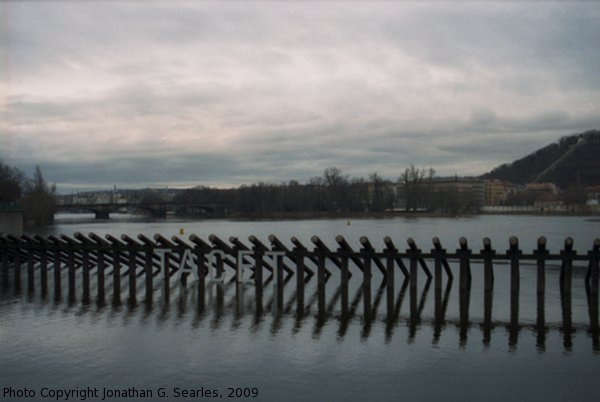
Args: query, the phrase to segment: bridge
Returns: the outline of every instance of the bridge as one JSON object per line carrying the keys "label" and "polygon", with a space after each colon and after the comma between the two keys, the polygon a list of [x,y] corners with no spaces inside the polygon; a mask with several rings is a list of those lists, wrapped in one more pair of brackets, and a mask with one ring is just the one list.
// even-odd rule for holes
{"label": "bridge", "polygon": [[156,202],[152,203],[85,203],[59,204],[55,206],[55,212],[76,212],[87,211],[95,213],[95,219],[110,219],[110,214],[123,209],[140,211],[144,211],[154,218],[166,218],[168,212],[173,212],[179,210],[192,210],[200,214],[214,215],[224,212],[226,208],[223,204],[209,203],[187,203],[165,202]]}

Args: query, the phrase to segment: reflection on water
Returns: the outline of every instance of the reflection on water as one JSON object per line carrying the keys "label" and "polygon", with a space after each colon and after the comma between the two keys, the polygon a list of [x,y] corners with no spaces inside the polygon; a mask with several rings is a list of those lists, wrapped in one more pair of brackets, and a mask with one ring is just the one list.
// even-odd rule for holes
{"label": "reflection on water", "polygon": [[[358,330],[361,339],[368,339],[374,328],[381,327],[384,332],[384,342],[389,343],[398,327],[406,327],[408,331],[407,343],[412,343],[426,325],[433,329],[431,343],[437,346],[446,329],[458,329],[459,345],[463,347],[470,341],[478,340],[488,347],[493,336],[507,336],[507,342],[511,350],[516,348],[524,331],[535,334],[537,350],[544,351],[546,346],[546,336],[549,331],[559,331],[563,339],[564,351],[570,351],[573,345],[572,339],[575,333],[587,333],[594,351],[600,351],[598,323],[598,295],[591,293],[589,287],[584,286],[585,266],[575,269],[574,291],[566,293],[559,286],[549,287],[546,292],[534,292],[535,266],[523,265],[523,285],[521,291],[511,292],[509,287],[510,269],[496,268],[494,287],[482,290],[478,285],[460,292],[451,275],[434,287],[432,277],[426,277],[419,286],[411,286],[407,277],[396,277],[388,281],[383,277],[354,274],[354,280],[342,281],[341,274],[334,272],[317,284],[313,275],[305,275],[303,284],[297,275],[278,276],[272,272],[264,279],[260,287],[255,279],[240,283],[232,276],[223,281],[209,280],[204,286],[185,278],[181,282],[173,281],[167,291],[162,282],[154,285],[157,296],[150,302],[137,302],[127,298],[129,290],[116,285],[107,304],[104,297],[92,298],[79,286],[73,293],[85,295],[79,300],[75,297],[64,298],[64,289],[58,286],[51,295],[46,289],[40,292],[31,288],[26,292],[9,285],[15,278],[4,277],[2,292],[2,304],[23,303],[38,306],[51,305],[51,311],[61,308],[76,314],[107,314],[107,320],[122,319],[127,324],[138,315],[144,323],[154,315],[159,322],[173,322],[177,325],[188,323],[194,328],[199,328],[206,320],[211,330],[216,331],[229,320],[231,328],[239,328],[241,320],[251,318],[253,331],[259,331],[262,326],[268,326],[271,335],[277,335],[286,321],[292,321],[295,333],[307,325],[314,339],[318,339],[326,326],[334,326],[338,341],[343,341],[349,330]],[[473,282],[484,281],[483,267],[475,266],[473,270]],[[547,273],[550,283],[559,279],[560,270],[550,268]],[[114,278],[109,271],[105,278],[107,289],[112,289]],[[94,275],[90,286],[93,290],[98,287],[98,277]],[[144,286],[140,278],[137,287]]]}
{"label": "reflection on water", "polygon": [[[473,263],[470,291],[460,296],[458,263],[450,263],[456,279],[428,280],[420,269],[418,285],[412,289],[398,270],[393,281],[384,282],[376,269],[366,287],[358,269],[344,287],[337,266],[326,266],[333,273],[319,288],[318,271],[304,285],[304,292],[299,294],[296,275],[280,279],[265,273],[259,293],[252,283],[237,285],[229,276],[223,284],[209,283],[202,289],[192,279],[183,287],[172,279],[167,299],[161,281],[154,281],[155,296],[151,304],[145,303],[143,278],[137,284],[139,298],[135,304],[129,303],[128,279],[123,277],[121,293],[116,300],[110,266],[106,270],[106,302],[97,302],[98,277],[91,275],[87,300],[79,275],[74,299],[69,298],[67,272],[63,272],[61,293],[57,296],[53,286],[40,292],[41,274],[36,268],[35,292],[29,292],[25,268],[21,292],[16,292],[12,277],[7,287],[0,287],[0,385],[29,387],[126,386],[204,387],[255,386],[261,391],[257,400],[275,401],[290,400],[364,401],[369,400],[469,400],[506,401],[507,395],[516,400],[588,400],[597,393],[598,343],[598,300],[585,289],[587,267],[574,266],[570,303],[560,293],[560,266],[545,266],[545,293],[537,293],[537,266],[521,264],[518,295],[510,295],[510,265],[494,264],[493,288],[486,287],[485,266]],[[60,222],[48,232],[71,234],[81,232],[174,235],[182,228],[205,237],[212,232],[225,239],[232,235],[245,239],[251,234],[264,239],[271,233],[288,240],[294,234],[307,243],[315,232],[327,243],[341,233],[354,245],[361,234],[380,241],[386,234],[400,240],[412,235],[419,246],[430,245],[432,236],[439,236],[443,244],[452,249],[461,235],[473,241],[489,235],[497,250],[505,250],[508,236],[518,234],[524,250],[532,250],[539,235],[548,237],[548,249],[559,250],[566,236],[572,236],[582,253],[589,249],[591,239],[598,237],[598,224],[579,217],[534,217],[481,216],[455,219],[402,219],[353,221],[349,227],[345,219],[284,222],[111,220],[107,222]],[[55,272],[47,271],[51,283]]]}

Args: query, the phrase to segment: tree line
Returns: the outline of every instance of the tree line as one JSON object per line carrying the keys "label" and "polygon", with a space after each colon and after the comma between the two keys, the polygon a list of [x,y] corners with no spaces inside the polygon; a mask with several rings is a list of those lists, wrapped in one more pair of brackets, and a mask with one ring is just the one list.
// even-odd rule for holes
{"label": "tree line", "polygon": [[232,189],[218,189],[207,187],[200,187],[184,190],[175,196],[174,203],[218,205],[225,207],[227,211],[243,214],[294,213],[316,213],[339,214],[360,212],[375,213],[400,209],[408,211],[426,211],[453,214],[479,208],[472,191],[460,191],[454,186],[442,187],[434,186],[435,170],[428,168],[417,168],[411,164],[396,181],[385,180],[376,172],[370,174],[367,179],[351,177],[335,166],[325,169],[322,176],[316,176],[303,183],[293,180],[277,184],[261,182]]}
{"label": "tree line", "polygon": [[27,177],[23,172],[0,161],[0,204],[16,205],[22,207],[25,221],[36,224],[52,223],[54,216],[56,186],[49,186],[45,180],[39,166],[36,167],[32,177]]}
{"label": "tree line", "polygon": [[[453,214],[477,210],[479,206],[472,191],[458,190],[455,186],[445,186],[434,185],[435,170],[428,168],[417,168],[411,165],[394,181],[386,180],[375,171],[366,178],[350,177],[337,167],[329,167],[319,176],[312,177],[305,183],[292,180],[276,184],[263,182],[227,189],[210,188],[202,186],[178,191],[172,201],[179,204],[216,206],[221,214],[262,215],[283,213],[298,214],[320,213],[334,215],[352,213],[378,213],[395,210],[440,212],[446,214]],[[0,203],[18,203],[23,209],[26,222],[38,224],[52,222],[55,208],[55,187],[47,184],[38,166],[30,179],[17,169],[0,162]],[[134,202],[147,203],[166,201],[160,193],[149,190],[134,191]],[[192,208],[181,208],[178,213],[184,215],[201,215],[207,212]]]}

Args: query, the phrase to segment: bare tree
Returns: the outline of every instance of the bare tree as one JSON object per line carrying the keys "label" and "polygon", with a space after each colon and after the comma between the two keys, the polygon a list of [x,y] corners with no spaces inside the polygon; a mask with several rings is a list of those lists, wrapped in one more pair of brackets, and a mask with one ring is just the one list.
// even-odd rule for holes
{"label": "bare tree", "polygon": [[421,169],[417,168],[413,164],[408,168],[405,171],[398,180],[403,187],[403,193],[407,210],[417,211],[415,210],[426,208],[428,204],[431,191],[431,182],[435,174],[435,170],[431,168],[428,169],[424,168]]}
{"label": "bare tree", "polygon": [[0,162],[0,203],[13,203],[18,201],[22,194],[24,176],[21,171],[2,162]]}
{"label": "bare tree", "polygon": [[23,203],[25,219],[36,224],[42,224],[52,222],[54,217],[55,199],[55,186],[48,186],[42,174],[40,167],[36,166],[33,178],[25,182],[25,187]]}

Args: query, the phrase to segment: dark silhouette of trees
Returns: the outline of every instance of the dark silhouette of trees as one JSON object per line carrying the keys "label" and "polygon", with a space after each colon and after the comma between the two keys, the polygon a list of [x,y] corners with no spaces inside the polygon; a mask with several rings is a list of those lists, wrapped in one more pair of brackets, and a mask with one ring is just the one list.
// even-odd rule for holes
{"label": "dark silhouette of trees", "polygon": [[481,178],[499,179],[522,184],[532,182],[548,182],[555,183],[560,189],[567,189],[573,185],[586,186],[592,186],[600,184],[600,139],[600,131],[592,130],[584,133],[563,137],[557,142],[546,146],[535,151],[524,157],[510,163],[498,166]]}
{"label": "dark silhouette of trees", "polygon": [[369,196],[367,201],[370,202],[370,211],[377,212],[381,212],[393,208],[394,204],[395,196],[391,183],[387,182],[376,172],[369,175],[369,180],[368,184],[370,187]]}
{"label": "dark silhouette of trees", "polygon": [[412,164],[400,177],[398,181],[402,188],[402,193],[404,198],[406,211],[413,211],[426,209],[429,204],[429,199],[431,191],[431,184],[435,171],[431,168],[428,169],[424,168],[421,169],[417,168]]}
{"label": "dark silhouette of trees", "polygon": [[36,167],[33,178],[25,181],[24,188],[24,193],[22,201],[24,212],[24,216],[25,220],[36,224],[53,223],[55,204],[55,185],[48,186],[38,165]]}
{"label": "dark silhouette of trees", "polygon": [[152,204],[158,204],[163,203],[167,201],[166,197],[162,194],[156,191],[149,189],[143,189],[138,195],[137,204],[145,205]]}
{"label": "dark silhouette of trees", "polygon": [[587,200],[587,194],[584,187],[580,186],[572,186],[565,190],[561,195],[561,197],[565,205],[569,206],[578,205],[582,205],[586,204]]}
{"label": "dark silhouette of trees", "polygon": [[21,171],[2,162],[0,162],[0,203],[15,203],[21,198],[23,189],[23,184],[25,177]]}
{"label": "dark silhouette of trees", "polygon": [[323,175],[313,177],[305,184],[292,180],[278,184],[261,182],[250,185],[243,185],[236,189],[216,189],[201,187],[185,190],[178,194],[174,201],[180,203],[216,204],[225,205],[227,211],[232,212],[258,214],[281,213],[321,213],[380,212],[393,207],[394,203],[394,191],[392,183],[384,180],[376,173],[371,174],[368,181],[362,178],[351,178],[336,167],[331,167],[324,170]]}

